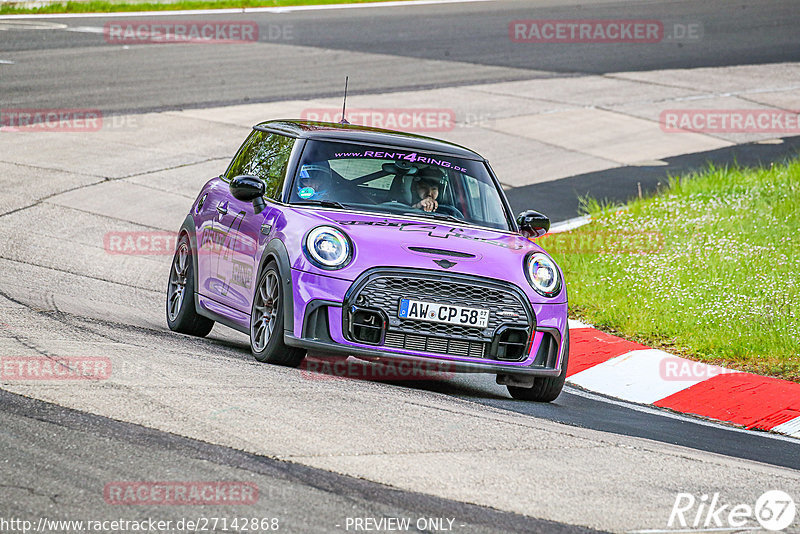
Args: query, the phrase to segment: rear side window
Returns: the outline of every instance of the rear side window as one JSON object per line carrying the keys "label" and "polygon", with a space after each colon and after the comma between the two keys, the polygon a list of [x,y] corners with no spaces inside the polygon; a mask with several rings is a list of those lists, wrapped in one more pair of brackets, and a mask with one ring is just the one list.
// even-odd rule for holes
{"label": "rear side window", "polygon": [[289,158],[295,139],[277,134],[254,130],[242,146],[230,165],[224,177],[229,180],[238,175],[248,175],[257,177],[266,183],[266,197],[274,200],[278,199],[282,190]]}

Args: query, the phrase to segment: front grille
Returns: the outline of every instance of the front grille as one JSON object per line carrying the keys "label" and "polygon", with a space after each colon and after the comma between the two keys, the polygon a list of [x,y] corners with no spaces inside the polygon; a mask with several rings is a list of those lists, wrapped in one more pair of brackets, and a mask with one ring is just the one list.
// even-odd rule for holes
{"label": "front grille", "polygon": [[[358,299],[359,305],[382,309],[388,315],[390,331],[397,331],[446,337],[458,337],[479,340],[488,340],[496,328],[510,320],[495,313],[500,310],[515,313],[519,316],[510,322],[528,323],[525,306],[515,294],[509,291],[475,285],[469,283],[422,278],[380,276],[370,280],[357,294],[367,300],[365,304]],[[485,329],[465,326],[426,322],[399,318],[397,314],[400,298],[408,298],[439,303],[478,308],[487,308],[491,310],[489,321]]]}
{"label": "front grille", "polygon": [[[404,272],[372,272],[363,280],[355,283],[352,293],[347,296],[347,304],[365,308],[381,310],[386,314],[388,321],[384,344],[388,347],[464,357],[491,358],[489,346],[498,328],[504,325],[512,325],[530,330],[533,322],[531,313],[523,300],[524,295],[503,284],[475,277],[456,275],[443,276],[436,272],[428,274],[423,271]],[[401,297],[424,301],[491,310],[486,328],[436,323],[399,318],[397,314]]]}

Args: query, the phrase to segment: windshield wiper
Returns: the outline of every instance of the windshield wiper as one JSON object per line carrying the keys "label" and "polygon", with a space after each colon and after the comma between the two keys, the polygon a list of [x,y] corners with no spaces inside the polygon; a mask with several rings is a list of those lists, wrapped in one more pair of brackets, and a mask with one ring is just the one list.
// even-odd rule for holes
{"label": "windshield wiper", "polygon": [[306,200],[304,201],[293,202],[292,204],[297,205],[319,205],[324,207],[328,207],[342,209],[348,209],[348,206],[345,205],[336,201],[328,200]]}
{"label": "windshield wiper", "polygon": [[411,212],[407,211],[400,214],[405,215],[410,215],[424,217],[434,218],[438,220],[447,221],[457,222],[463,224],[471,224],[467,221],[451,215],[432,212]]}

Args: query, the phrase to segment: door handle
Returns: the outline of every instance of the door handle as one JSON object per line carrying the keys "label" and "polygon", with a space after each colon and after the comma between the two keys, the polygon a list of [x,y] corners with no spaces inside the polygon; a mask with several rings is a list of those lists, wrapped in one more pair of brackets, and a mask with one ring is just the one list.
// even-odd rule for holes
{"label": "door handle", "polygon": [[223,205],[224,204],[219,204],[216,208],[217,212],[222,215],[228,214],[227,213],[227,206]]}

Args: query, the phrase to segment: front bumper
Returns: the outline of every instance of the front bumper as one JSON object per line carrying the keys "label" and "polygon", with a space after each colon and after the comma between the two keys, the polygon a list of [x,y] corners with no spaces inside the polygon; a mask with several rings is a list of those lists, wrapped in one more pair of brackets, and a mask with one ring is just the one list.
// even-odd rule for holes
{"label": "front bumper", "polygon": [[[518,288],[510,287],[525,307],[530,334],[526,351],[515,362],[495,359],[491,351],[497,346],[484,339],[486,349],[477,358],[468,353],[456,355],[418,350],[410,350],[406,347],[389,346],[383,337],[380,342],[368,344],[353,341],[347,314],[353,309],[353,300],[368,278],[373,279],[376,272],[386,273],[389,269],[372,269],[354,282],[300,271],[292,271],[294,306],[294,326],[285,333],[285,342],[290,345],[321,353],[349,355],[376,362],[405,361],[427,363],[436,362],[452,372],[472,372],[514,374],[533,376],[556,376],[560,374],[564,347],[563,341],[567,326],[567,303],[541,304],[530,299]],[[501,282],[487,281],[474,276],[475,285],[502,286]],[[396,316],[390,312],[390,318],[396,333],[399,327]],[[428,275],[446,280],[452,278],[433,271]],[[385,300],[381,302],[384,308],[392,305]]]}

